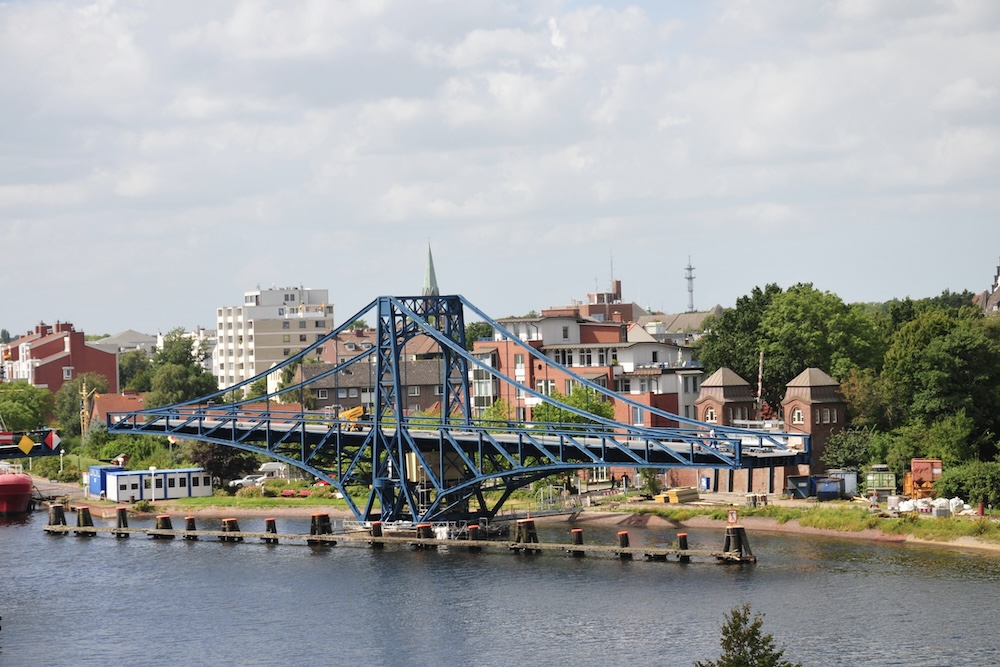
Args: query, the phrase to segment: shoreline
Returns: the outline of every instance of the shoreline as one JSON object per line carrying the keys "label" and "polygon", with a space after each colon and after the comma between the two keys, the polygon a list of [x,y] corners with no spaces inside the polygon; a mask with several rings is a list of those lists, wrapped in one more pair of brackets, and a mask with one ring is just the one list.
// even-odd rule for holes
{"label": "shoreline", "polygon": [[[818,536],[890,544],[907,544],[976,551],[1000,553],[1000,544],[982,541],[972,537],[963,536],[951,541],[928,540],[909,535],[888,534],[876,529],[867,529],[860,531],[841,531],[803,526],[794,519],[781,524],[775,519],[767,517],[740,517],[740,525],[753,532]],[[322,505],[299,505],[287,507],[253,508],[208,506],[189,509],[167,501],[142,516],[154,516],[165,513],[214,519],[235,518],[309,518],[314,514],[327,514],[333,519],[355,520],[354,514],[349,509]],[[621,527],[678,529],[687,527],[722,529],[728,525],[726,521],[713,519],[705,515],[694,515],[680,522],[672,521],[653,514],[586,509],[576,515],[573,521],[562,515],[534,517],[537,522],[562,522],[584,525],[588,524]],[[68,494],[69,506],[88,506],[92,514],[104,518],[114,517],[118,504],[95,504],[90,498],[84,498],[78,485],[44,483],[51,489],[77,492]]]}
{"label": "shoreline", "polygon": [[[741,517],[739,524],[752,533],[759,532],[778,534],[809,535],[886,544],[907,544],[1000,553],[1000,544],[980,541],[973,537],[960,537],[952,541],[939,541],[917,538],[912,535],[889,534],[873,528],[859,531],[841,531],[803,526],[793,519],[782,524],[769,517]],[[728,525],[726,521],[713,519],[705,515],[696,515],[679,522],[651,514],[593,510],[585,510],[571,519],[563,515],[533,517],[539,523],[565,523],[578,526],[595,525],[624,528],[655,528],[672,529],[695,528],[725,529]],[[243,508],[210,506],[190,509],[171,504],[164,505],[150,512],[138,514],[142,516],[155,516],[160,513],[217,520],[228,518],[288,518],[307,519],[316,514],[328,514],[332,519],[355,520],[354,514],[346,509],[320,505],[264,508]],[[104,518],[113,517],[117,507],[99,506],[84,502],[72,505],[87,505],[95,515]]]}

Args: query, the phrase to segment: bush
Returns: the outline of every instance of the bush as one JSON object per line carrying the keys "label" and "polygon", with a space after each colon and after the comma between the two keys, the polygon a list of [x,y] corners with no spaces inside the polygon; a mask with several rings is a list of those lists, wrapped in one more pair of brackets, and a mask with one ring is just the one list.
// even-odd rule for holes
{"label": "bush", "polygon": [[134,511],[143,513],[148,512],[152,510],[152,506],[150,502],[146,499],[142,499],[135,502],[133,506]]}

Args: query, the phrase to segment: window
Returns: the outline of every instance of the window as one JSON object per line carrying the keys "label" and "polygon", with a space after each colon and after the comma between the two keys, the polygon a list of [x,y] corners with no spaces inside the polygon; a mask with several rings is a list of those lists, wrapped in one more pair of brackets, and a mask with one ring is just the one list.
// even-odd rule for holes
{"label": "window", "polygon": [[710,423],[717,423],[717,415],[716,411],[714,407],[709,407],[705,410],[704,421]]}
{"label": "window", "polygon": [[284,321],[282,321],[282,328],[285,329],[289,329],[290,327],[290,322],[286,320]]}
{"label": "window", "polygon": [[633,425],[643,425],[643,408],[636,406],[632,406],[631,411],[632,421]]}
{"label": "window", "polygon": [[320,400],[324,400],[328,399],[328,390],[326,389],[318,389],[317,392],[317,398]]}
{"label": "window", "polygon": [[514,355],[515,369],[523,371],[525,366],[524,363],[524,354],[520,353]]}
{"label": "window", "polygon": [[657,363],[658,361],[658,351],[652,351],[652,357],[651,359],[653,363]]}
{"label": "window", "polygon": [[290,355],[290,349],[288,348],[284,348],[282,354],[287,357],[288,356]]}
{"label": "window", "polygon": [[211,479],[209,475],[205,475],[203,478],[203,485],[206,486],[210,486],[211,484]]}
{"label": "window", "polygon": [[832,423],[837,423],[838,419],[837,415],[838,411],[835,407],[832,411],[831,419]]}
{"label": "window", "polygon": [[358,389],[356,388],[350,388],[349,391],[349,397],[354,398],[358,397]]}
{"label": "window", "polygon": [[301,320],[300,322],[299,320],[299,328],[302,329],[306,328],[307,327],[307,323],[305,320]]}
{"label": "window", "polygon": [[544,395],[552,395],[555,390],[555,380],[539,380],[536,384],[536,391]]}
{"label": "window", "polygon": [[163,488],[163,479],[158,477],[155,481],[155,486],[158,490]]}
{"label": "window", "polygon": [[285,294],[284,296],[284,300],[286,303],[289,302],[294,302],[295,300],[295,294]]}
{"label": "window", "polygon": [[592,366],[592,350],[587,349],[581,351],[581,355],[580,366]]}
{"label": "window", "polygon": [[567,326],[563,326],[562,329],[562,339],[564,340],[568,340],[569,338],[569,327]]}
{"label": "window", "polygon": [[607,365],[606,358],[606,351],[603,349],[598,349],[598,365],[601,366]]}
{"label": "window", "polygon": [[573,389],[579,384],[573,380],[567,379],[564,383],[564,393],[567,397],[572,393]]}
{"label": "window", "polygon": [[180,478],[179,481],[179,485],[182,489],[187,487],[187,479],[185,478]]}
{"label": "window", "polygon": [[176,488],[176,478],[172,477],[168,478],[168,488]]}
{"label": "window", "polygon": [[71,380],[73,377],[73,367],[63,367],[63,380]]}
{"label": "window", "polygon": [[822,411],[822,419],[824,424],[826,424],[830,423],[830,412],[829,408],[823,408]]}
{"label": "window", "polygon": [[291,342],[290,341],[290,335],[288,334],[284,334],[282,337],[282,342],[287,343]]}
{"label": "window", "polygon": [[307,335],[305,334],[300,334],[299,337],[299,342],[307,342]]}
{"label": "window", "polygon": [[148,477],[143,480],[143,488],[146,489],[150,489],[151,487],[151,481]]}
{"label": "window", "polygon": [[792,424],[796,424],[799,425],[804,424],[804,416],[803,412],[800,408],[796,407],[792,412]]}
{"label": "window", "polygon": [[620,393],[630,393],[631,389],[631,382],[629,378],[623,378],[616,381],[617,388],[615,389]]}
{"label": "window", "polygon": [[200,478],[196,476],[192,476],[192,487],[198,487],[200,484]]}
{"label": "window", "polygon": [[689,382],[690,378],[688,376],[684,376],[683,379],[683,393],[688,393],[689,391]]}
{"label": "window", "polygon": [[315,328],[324,328],[325,326],[325,320],[316,320],[314,324]]}
{"label": "window", "polygon": [[119,485],[119,490],[122,491],[126,491],[127,489],[127,484],[123,483]]}
{"label": "window", "polygon": [[408,396],[420,396],[420,386],[409,386],[407,390]]}
{"label": "window", "polygon": [[281,307],[279,307],[278,310],[278,315],[280,316],[284,316],[285,314],[285,308]]}
{"label": "window", "polygon": [[341,389],[338,389],[338,398],[342,399],[347,397],[347,389],[343,388],[339,388]]}
{"label": "window", "polygon": [[442,394],[442,389],[440,385],[435,385],[434,390],[434,395],[437,396],[441,396]]}
{"label": "window", "polygon": [[557,363],[568,366],[573,364],[573,355],[571,350],[560,349],[554,351],[554,358]]}
{"label": "window", "polygon": [[814,412],[815,412],[815,422],[816,424],[820,424],[820,412],[819,408],[816,408]]}

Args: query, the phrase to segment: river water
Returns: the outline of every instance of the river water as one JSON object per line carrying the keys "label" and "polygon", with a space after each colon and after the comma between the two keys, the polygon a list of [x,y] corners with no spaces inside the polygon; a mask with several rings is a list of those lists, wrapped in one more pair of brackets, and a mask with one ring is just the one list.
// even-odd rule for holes
{"label": "river water", "polygon": [[[764,627],[786,651],[785,657],[809,665],[1000,665],[1000,640],[997,636],[1000,554],[759,533],[749,534],[757,565],[626,561],[592,555],[578,560],[556,553],[528,556],[493,550],[471,555],[459,549],[418,551],[393,546],[381,551],[354,546],[316,547],[300,544],[223,543],[210,539],[196,541],[47,535],[43,530],[48,516],[39,511],[21,520],[0,519],[0,664],[4,667],[75,665],[500,665],[667,666],[717,658],[723,614],[746,601],[765,616]],[[676,538],[673,530],[629,528],[632,546],[668,545]],[[721,530],[688,530],[691,548],[721,548]],[[540,541],[570,543],[568,523],[539,524]],[[616,528],[583,525],[586,543],[615,545]],[[278,533],[309,533],[309,520],[278,519]],[[263,519],[240,518],[243,531],[263,530]],[[219,529],[219,521],[198,520],[199,529]]]}

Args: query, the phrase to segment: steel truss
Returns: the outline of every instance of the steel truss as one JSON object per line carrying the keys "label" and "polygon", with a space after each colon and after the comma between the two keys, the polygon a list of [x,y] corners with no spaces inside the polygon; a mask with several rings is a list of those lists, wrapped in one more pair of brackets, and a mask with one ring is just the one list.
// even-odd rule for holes
{"label": "steel truss", "polygon": [[[410,522],[494,518],[514,491],[551,475],[602,467],[733,469],[788,465],[808,461],[809,443],[805,435],[746,430],[703,423],[641,404],[575,374],[517,338],[460,295],[425,297],[380,297],[329,334],[269,371],[268,375],[300,361],[374,310],[377,314],[377,346],[314,377],[260,398],[221,404],[223,395],[234,395],[263,376],[254,377],[219,392],[170,406],[107,415],[108,431],[116,433],[148,433],[198,439],[269,456],[321,478],[343,493],[358,521]],[[608,400],[621,401],[677,423],[677,428],[652,428],[616,422],[560,402],[501,373],[465,350],[464,315],[466,308],[494,328],[499,337],[520,346],[531,358],[557,369]],[[470,370],[484,371],[497,381],[588,420],[585,424],[487,422],[471,414]],[[354,366],[373,373],[374,407],[362,427],[319,412],[290,409],[280,401],[301,398],[313,383]],[[439,347],[441,411],[435,416],[406,414],[404,348],[419,335],[433,339]]]}

